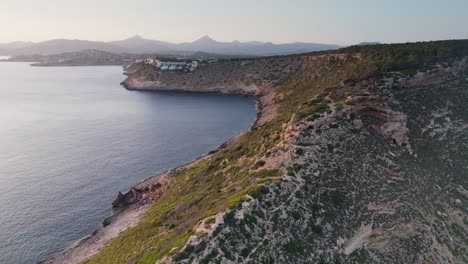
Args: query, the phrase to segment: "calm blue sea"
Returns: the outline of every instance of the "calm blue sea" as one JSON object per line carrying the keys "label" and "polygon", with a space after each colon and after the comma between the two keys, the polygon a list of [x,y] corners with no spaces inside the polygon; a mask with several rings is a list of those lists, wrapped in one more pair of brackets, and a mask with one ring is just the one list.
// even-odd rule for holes
{"label": "calm blue sea", "polygon": [[0,63],[0,263],[33,263],[61,251],[76,241],[91,233],[101,225],[102,220],[112,214],[111,204],[118,191],[125,191],[135,183],[172,167],[184,164],[215,148],[241,131],[249,128],[255,118],[256,111],[253,99],[243,97],[212,95],[170,93],[130,92],[118,85],[124,78],[121,67],[65,67],[53,68],[31,67],[26,63]]}

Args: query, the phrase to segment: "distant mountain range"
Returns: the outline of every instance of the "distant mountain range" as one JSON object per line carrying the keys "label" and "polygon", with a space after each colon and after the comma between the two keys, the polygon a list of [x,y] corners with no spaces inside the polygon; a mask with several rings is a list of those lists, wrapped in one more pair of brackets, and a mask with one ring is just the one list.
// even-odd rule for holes
{"label": "distant mountain range", "polygon": [[0,44],[0,55],[29,55],[33,54],[46,55],[80,51],[85,50],[98,50],[115,53],[150,54],[185,54],[189,53],[202,52],[231,55],[254,55],[259,56],[280,55],[309,52],[341,48],[337,45],[297,42],[285,44],[274,44],[270,42],[241,42],[237,41],[227,42],[220,42],[206,36],[192,42],[178,43],[173,43],[155,40],[145,39],[139,36],[135,36],[124,40],[107,42],[79,40],[58,39],[41,42],[16,42],[5,44]]}

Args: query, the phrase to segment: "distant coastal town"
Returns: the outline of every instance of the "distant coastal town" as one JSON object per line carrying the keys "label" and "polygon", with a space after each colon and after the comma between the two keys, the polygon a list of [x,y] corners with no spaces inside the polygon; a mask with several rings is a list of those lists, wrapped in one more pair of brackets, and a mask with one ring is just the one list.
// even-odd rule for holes
{"label": "distant coastal town", "polygon": [[146,58],[148,59],[136,60],[136,63],[142,63],[155,66],[155,67],[160,69],[163,70],[168,70],[175,71],[173,70],[185,71],[189,71],[193,72],[198,67],[199,63],[198,61],[184,62],[174,61],[170,62],[170,61],[166,62],[156,59]]}
{"label": "distant coastal town", "polygon": [[144,59],[140,59],[135,61],[135,63],[141,63],[154,66],[155,67],[163,71],[176,71],[193,72],[203,63],[207,63],[209,64],[218,62],[219,61],[214,59],[212,60],[203,60],[203,59],[188,61],[163,61],[157,58],[148,58]]}

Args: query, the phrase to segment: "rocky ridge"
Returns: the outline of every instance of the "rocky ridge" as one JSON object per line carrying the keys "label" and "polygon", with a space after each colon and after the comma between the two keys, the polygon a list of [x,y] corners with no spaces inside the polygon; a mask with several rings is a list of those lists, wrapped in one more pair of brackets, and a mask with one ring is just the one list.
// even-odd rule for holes
{"label": "rocky ridge", "polygon": [[[437,64],[433,70],[406,76],[394,71],[390,77],[367,80],[357,84],[342,86],[320,94],[311,101],[326,104],[326,110],[316,116],[307,117],[289,125],[286,130],[285,141],[277,155],[287,156],[281,164],[287,172],[281,183],[262,185],[260,195],[244,202],[235,209],[201,221],[196,228],[204,227],[203,234],[191,237],[181,252],[173,258],[165,258],[159,263],[464,263],[468,261],[466,240],[468,232],[466,203],[468,136],[468,113],[464,105],[468,97],[468,65],[466,58],[451,65]],[[274,158],[264,157],[265,163]]]}

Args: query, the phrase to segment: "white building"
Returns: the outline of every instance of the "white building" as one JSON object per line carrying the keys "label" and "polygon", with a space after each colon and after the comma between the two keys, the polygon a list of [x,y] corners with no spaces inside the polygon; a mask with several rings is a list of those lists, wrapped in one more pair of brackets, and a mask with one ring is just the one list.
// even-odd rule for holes
{"label": "white building", "polygon": [[183,70],[185,66],[186,68],[187,63],[185,62],[161,62],[159,63],[161,70]]}
{"label": "white building", "polygon": [[143,63],[145,64],[157,66],[159,68],[161,65],[161,61],[158,59],[147,58],[145,59],[141,59],[134,61],[137,63]]}

